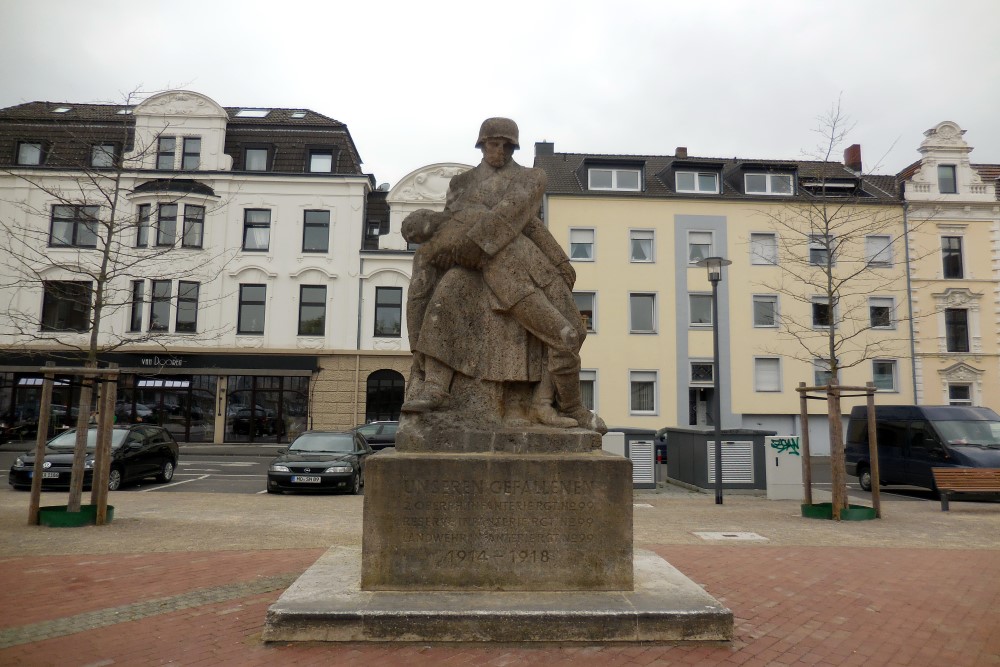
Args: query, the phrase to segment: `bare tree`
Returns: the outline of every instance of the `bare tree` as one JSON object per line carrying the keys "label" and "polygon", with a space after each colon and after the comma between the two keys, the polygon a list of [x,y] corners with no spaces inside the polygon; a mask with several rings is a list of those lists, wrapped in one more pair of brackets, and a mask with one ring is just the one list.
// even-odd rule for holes
{"label": "bare tree", "polygon": [[846,476],[838,384],[842,371],[879,358],[896,359],[908,356],[905,331],[899,324],[910,317],[901,309],[907,300],[906,265],[909,260],[903,214],[890,177],[874,177],[850,170],[838,161],[852,126],[837,101],[818,121],[819,146],[810,157],[816,160],[799,165],[799,191],[795,201],[758,211],[776,233],[776,257],[761,259],[775,262],[780,270],[774,279],[760,283],[766,289],[781,296],[784,306],[776,321],[780,331],[770,352],[808,364],[823,381],[806,383],[825,387],[828,400],[834,516],[846,505]]}
{"label": "bare tree", "polygon": [[[194,179],[198,159],[179,170],[152,174],[148,170],[162,148],[163,130],[151,137],[138,136],[130,111],[144,94],[134,90],[102,117],[85,123],[58,123],[47,130],[50,137],[44,169],[11,168],[0,171],[8,180],[0,201],[11,214],[0,217],[3,242],[0,251],[0,291],[7,316],[0,329],[10,348],[76,360],[96,369],[100,355],[127,345],[166,345],[179,339],[169,331],[169,323],[153,319],[176,303],[178,328],[195,322],[197,310],[207,305],[202,286],[215,280],[236,251],[182,253],[179,248],[202,248],[206,216],[226,203]],[[79,509],[93,384],[90,376],[83,377],[77,416],[77,438],[68,509]],[[139,287],[150,277],[163,286],[177,281],[179,291],[145,294]],[[155,205],[135,206],[133,195],[155,193]],[[196,195],[201,206],[186,206],[180,218],[178,203]],[[199,326],[199,342],[222,334]],[[146,305],[151,313],[147,328],[141,326]]]}

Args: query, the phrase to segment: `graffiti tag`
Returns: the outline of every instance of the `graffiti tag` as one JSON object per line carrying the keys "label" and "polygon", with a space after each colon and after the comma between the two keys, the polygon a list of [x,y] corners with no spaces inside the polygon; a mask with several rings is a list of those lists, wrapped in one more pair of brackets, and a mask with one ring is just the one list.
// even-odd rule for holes
{"label": "graffiti tag", "polygon": [[799,448],[799,437],[788,437],[786,438],[772,438],[770,444],[771,447],[775,449],[780,453],[788,453],[796,456],[800,455]]}

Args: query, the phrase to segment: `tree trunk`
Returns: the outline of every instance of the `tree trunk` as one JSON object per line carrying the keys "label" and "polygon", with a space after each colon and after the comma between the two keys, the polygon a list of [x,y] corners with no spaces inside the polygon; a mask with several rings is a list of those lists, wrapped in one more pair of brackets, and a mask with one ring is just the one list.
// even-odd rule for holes
{"label": "tree trunk", "polygon": [[92,399],[93,385],[93,379],[87,375],[82,382],[76,426],[76,439],[71,474],[69,494],[67,504],[67,512],[79,512],[81,508],[81,499],[84,477],[87,438],[89,428],[88,424]]}
{"label": "tree trunk", "polygon": [[840,400],[840,387],[834,377],[827,391],[828,411],[831,455],[830,459],[832,488],[832,508],[833,518],[839,521],[841,511],[847,507],[847,500],[845,458]]}

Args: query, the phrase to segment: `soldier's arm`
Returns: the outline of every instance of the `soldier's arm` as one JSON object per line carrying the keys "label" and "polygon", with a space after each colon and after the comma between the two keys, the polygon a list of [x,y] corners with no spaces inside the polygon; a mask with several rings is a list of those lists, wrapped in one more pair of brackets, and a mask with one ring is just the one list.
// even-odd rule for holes
{"label": "soldier's arm", "polygon": [[546,183],[545,173],[538,169],[525,169],[519,177],[515,178],[500,202],[486,213],[478,215],[467,235],[488,255],[494,255],[516,238],[540,209]]}

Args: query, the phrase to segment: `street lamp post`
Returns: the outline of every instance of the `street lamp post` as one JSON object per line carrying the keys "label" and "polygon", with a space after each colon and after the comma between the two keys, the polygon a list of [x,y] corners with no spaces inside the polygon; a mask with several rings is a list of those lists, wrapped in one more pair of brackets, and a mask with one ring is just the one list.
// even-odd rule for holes
{"label": "street lamp post", "polygon": [[721,396],[720,381],[721,369],[719,349],[718,285],[722,278],[722,268],[733,263],[721,257],[708,257],[698,262],[697,265],[706,267],[708,272],[708,278],[712,285],[712,319],[714,364],[713,381],[714,386],[713,397],[713,417],[715,441],[715,504],[723,504],[722,481],[721,413]]}

